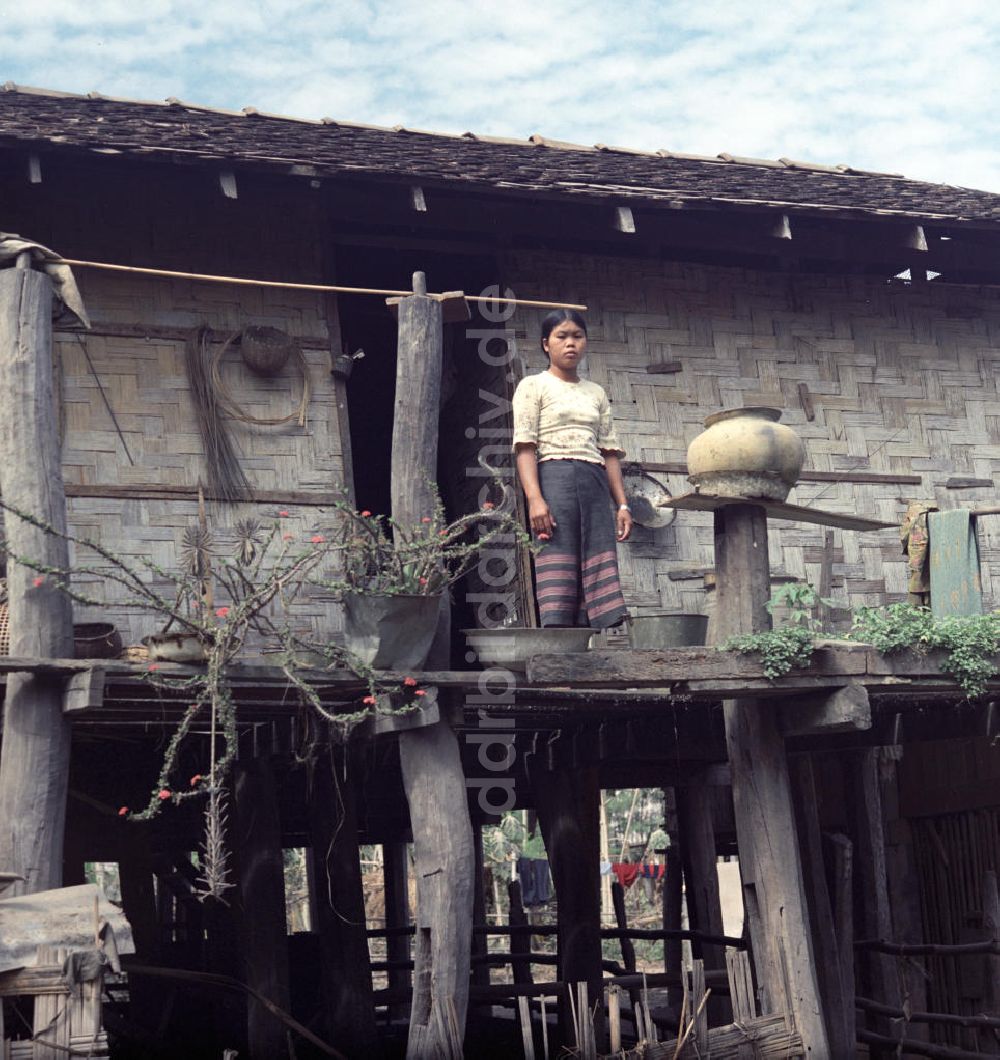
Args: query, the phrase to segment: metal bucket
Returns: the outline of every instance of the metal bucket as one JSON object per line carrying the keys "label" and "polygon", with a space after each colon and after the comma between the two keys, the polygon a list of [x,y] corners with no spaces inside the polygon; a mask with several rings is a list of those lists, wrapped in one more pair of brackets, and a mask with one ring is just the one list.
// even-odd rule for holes
{"label": "metal bucket", "polygon": [[631,647],[635,649],[662,649],[704,645],[708,623],[708,616],[700,614],[660,614],[658,615],[645,615],[632,619],[630,633]]}

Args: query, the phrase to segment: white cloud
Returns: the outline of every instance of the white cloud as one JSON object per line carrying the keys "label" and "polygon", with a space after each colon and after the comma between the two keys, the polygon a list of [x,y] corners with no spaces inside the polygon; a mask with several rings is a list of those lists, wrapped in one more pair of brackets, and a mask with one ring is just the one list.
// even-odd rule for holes
{"label": "white cloud", "polygon": [[1000,138],[993,106],[1000,11],[985,0],[956,0],[948,5],[887,0],[788,0],[770,5],[736,0],[641,0],[617,7],[592,0],[508,0],[504,4],[457,0],[333,2],[318,0],[268,0],[254,5],[228,0],[151,0],[140,6],[129,0],[40,0],[6,12],[0,31],[0,53],[9,57],[1,78],[47,87],[149,98],[170,96],[236,110],[246,105],[297,116],[527,137],[532,131],[560,139],[696,152],[804,158],[903,173],[918,178],[1000,189]]}

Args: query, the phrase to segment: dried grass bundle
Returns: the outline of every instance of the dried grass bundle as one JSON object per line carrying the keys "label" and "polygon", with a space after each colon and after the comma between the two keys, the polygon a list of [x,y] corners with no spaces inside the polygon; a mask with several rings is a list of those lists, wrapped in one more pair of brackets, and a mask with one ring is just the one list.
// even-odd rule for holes
{"label": "dried grass bundle", "polygon": [[203,326],[197,329],[187,343],[185,360],[187,377],[205,452],[209,489],[220,499],[233,502],[246,499],[251,495],[251,488],[240,463],[209,368],[208,346],[211,334],[209,327]]}

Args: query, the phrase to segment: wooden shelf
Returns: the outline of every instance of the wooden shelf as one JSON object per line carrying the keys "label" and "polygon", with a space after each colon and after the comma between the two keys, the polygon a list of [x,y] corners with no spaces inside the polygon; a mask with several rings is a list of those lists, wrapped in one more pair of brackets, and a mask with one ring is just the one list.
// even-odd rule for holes
{"label": "wooden shelf", "polygon": [[843,529],[859,531],[874,531],[899,528],[896,522],[886,522],[840,513],[828,512],[818,509],[757,498],[724,497],[705,493],[692,492],[661,502],[660,507],[691,511],[715,511],[728,506],[741,505],[753,505],[764,509],[769,518],[809,523]]}

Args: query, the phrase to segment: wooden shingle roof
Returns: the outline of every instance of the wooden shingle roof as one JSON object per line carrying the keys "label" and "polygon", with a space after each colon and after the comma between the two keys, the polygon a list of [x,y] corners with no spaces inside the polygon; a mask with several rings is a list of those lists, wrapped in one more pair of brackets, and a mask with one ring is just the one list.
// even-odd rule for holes
{"label": "wooden shingle roof", "polygon": [[726,155],[711,157],[567,144],[536,136],[520,141],[471,134],[453,135],[343,123],[326,119],[316,122],[262,114],[249,107],[244,112],[225,112],[171,100],[159,104],[27,89],[8,83],[0,93],[0,144],[90,150],[146,157],[181,156],[326,176],[349,175],[489,190],[606,199],[621,203],[708,204],[739,207],[759,205],[791,210],[853,212],[863,215],[901,216],[949,223],[1000,224],[1000,194],[911,180],[899,175],[860,171],[847,166],[824,166],[784,159],[773,161]]}

